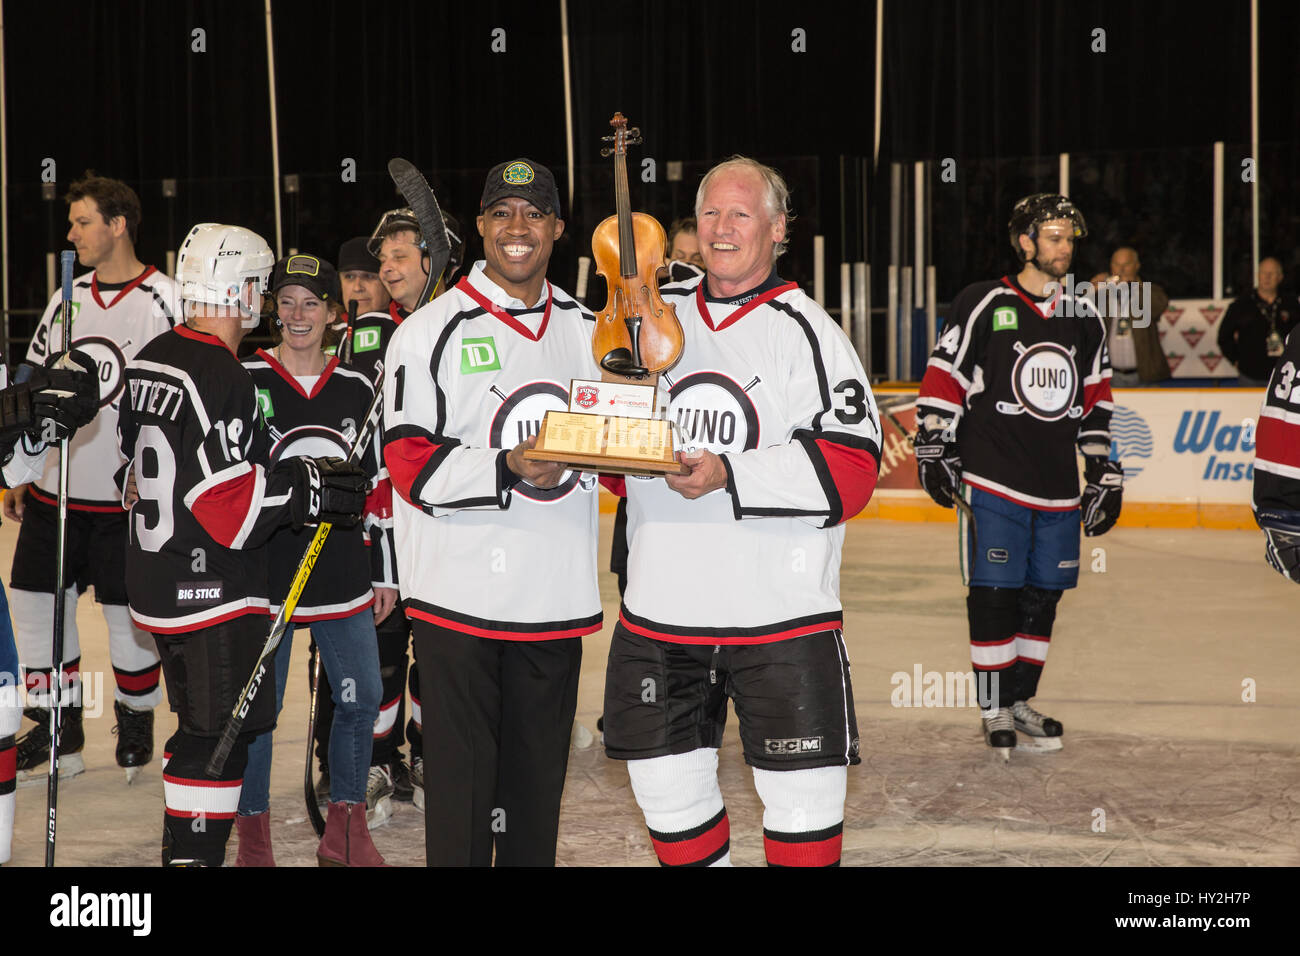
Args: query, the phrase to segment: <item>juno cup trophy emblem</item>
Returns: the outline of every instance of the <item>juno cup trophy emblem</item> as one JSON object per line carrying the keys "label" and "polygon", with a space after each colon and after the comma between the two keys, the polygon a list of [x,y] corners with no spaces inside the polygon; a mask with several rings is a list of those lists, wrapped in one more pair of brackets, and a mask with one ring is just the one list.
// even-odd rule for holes
{"label": "juno cup trophy emblem", "polygon": [[527,459],[563,462],[588,471],[642,475],[683,474],[687,471],[675,458],[668,410],[657,406],[658,375],[676,364],[683,346],[683,333],[673,308],[659,296],[657,273],[665,263],[666,236],[661,224],[648,214],[631,212],[626,163],[627,146],[641,143],[639,129],[628,129],[626,117],[617,112],[611,122],[614,133],[603,138],[614,144],[602,150],[602,156],[614,156],[616,214],[604,220],[593,233],[592,246],[597,270],[606,280],[609,295],[604,309],[597,314],[592,343],[593,355],[601,370],[601,381],[572,380],[568,412],[549,411],[544,418],[535,448],[524,453]]}

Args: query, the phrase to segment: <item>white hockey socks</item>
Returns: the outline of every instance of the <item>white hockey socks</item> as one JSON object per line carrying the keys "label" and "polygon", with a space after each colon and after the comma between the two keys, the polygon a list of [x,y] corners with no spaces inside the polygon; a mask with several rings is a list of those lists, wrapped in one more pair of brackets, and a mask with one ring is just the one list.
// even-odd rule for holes
{"label": "white hockey socks", "polygon": [[115,679],[115,699],[133,710],[144,711],[157,707],[162,698],[160,683],[160,659],[153,637],[132,623],[128,606],[106,604],[101,607],[108,626],[110,659]]}
{"label": "white hockey socks", "polygon": [[847,787],[847,767],[840,766],[777,772],[755,768],[753,772],[756,789],[764,805],[764,842],[766,858],[770,866],[836,866],[840,863],[844,809]]}
{"label": "white hockey socks", "polygon": [[729,821],[717,780],[717,749],[702,748],[685,754],[628,761],[629,776],[638,804],[643,812],[657,856],[663,866],[730,866],[729,841]]}
{"label": "white hockey socks", "polygon": [[[29,706],[48,706],[47,690],[52,669],[52,635],[54,611],[54,594],[12,588],[7,594],[21,666],[24,672]],[[77,590],[73,587],[65,589],[64,657],[64,682],[70,691],[62,699],[63,704],[81,705],[81,680],[79,670],[81,652],[76,622]]]}
{"label": "white hockey socks", "polygon": [[22,721],[22,696],[16,683],[0,682],[0,865],[8,862],[11,856],[15,808],[16,746],[15,738]]}

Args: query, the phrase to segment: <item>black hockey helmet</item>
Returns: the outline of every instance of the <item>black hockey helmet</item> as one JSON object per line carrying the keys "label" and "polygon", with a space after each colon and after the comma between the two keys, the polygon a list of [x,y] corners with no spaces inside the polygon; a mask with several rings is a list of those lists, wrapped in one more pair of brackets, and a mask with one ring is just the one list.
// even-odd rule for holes
{"label": "black hockey helmet", "polygon": [[367,251],[378,259],[383,240],[395,232],[410,230],[415,233],[416,243],[421,250],[428,250],[418,221],[410,208],[402,207],[385,212],[372,234],[367,244]]}
{"label": "black hockey helmet", "polygon": [[1068,197],[1058,194],[1041,193],[1028,196],[1019,200],[1013,208],[1008,225],[1010,236],[1010,241],[1018,261],[1023,262],[1029,258],[1017,241],[1020,234],[1027,234],[1035,244],[1039,225],[1053,220],[1067,219],[1072,222],[1075,240],[1087,237],[1087,227],[1082,213]]}

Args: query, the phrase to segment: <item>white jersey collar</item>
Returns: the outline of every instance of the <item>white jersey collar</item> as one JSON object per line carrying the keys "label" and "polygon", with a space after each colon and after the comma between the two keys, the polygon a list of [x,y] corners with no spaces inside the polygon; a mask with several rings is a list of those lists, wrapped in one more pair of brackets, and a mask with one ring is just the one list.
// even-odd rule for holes
{"label": "white jersey collar", "polygon": [[482,259],[475,262],[467,277],[469,282],[474,288],[495,305],[502,309],[509,311],[540,309],[545,307],[549,291],[548,282],[544,281],[538,301],[530,305],[511,295],[486,276],[484,269],[487,261]]}

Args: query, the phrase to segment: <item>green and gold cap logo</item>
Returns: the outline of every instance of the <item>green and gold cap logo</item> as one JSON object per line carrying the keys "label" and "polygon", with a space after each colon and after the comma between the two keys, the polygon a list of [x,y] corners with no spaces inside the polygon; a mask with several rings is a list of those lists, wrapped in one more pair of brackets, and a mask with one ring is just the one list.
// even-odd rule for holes
{"label": "green and gold cap logo", "polygon": [[534,171],[527,163],[517,162],[508,166],[502,173],[503,181],[512,185],[522,186],[531,183],[534,178]]}

